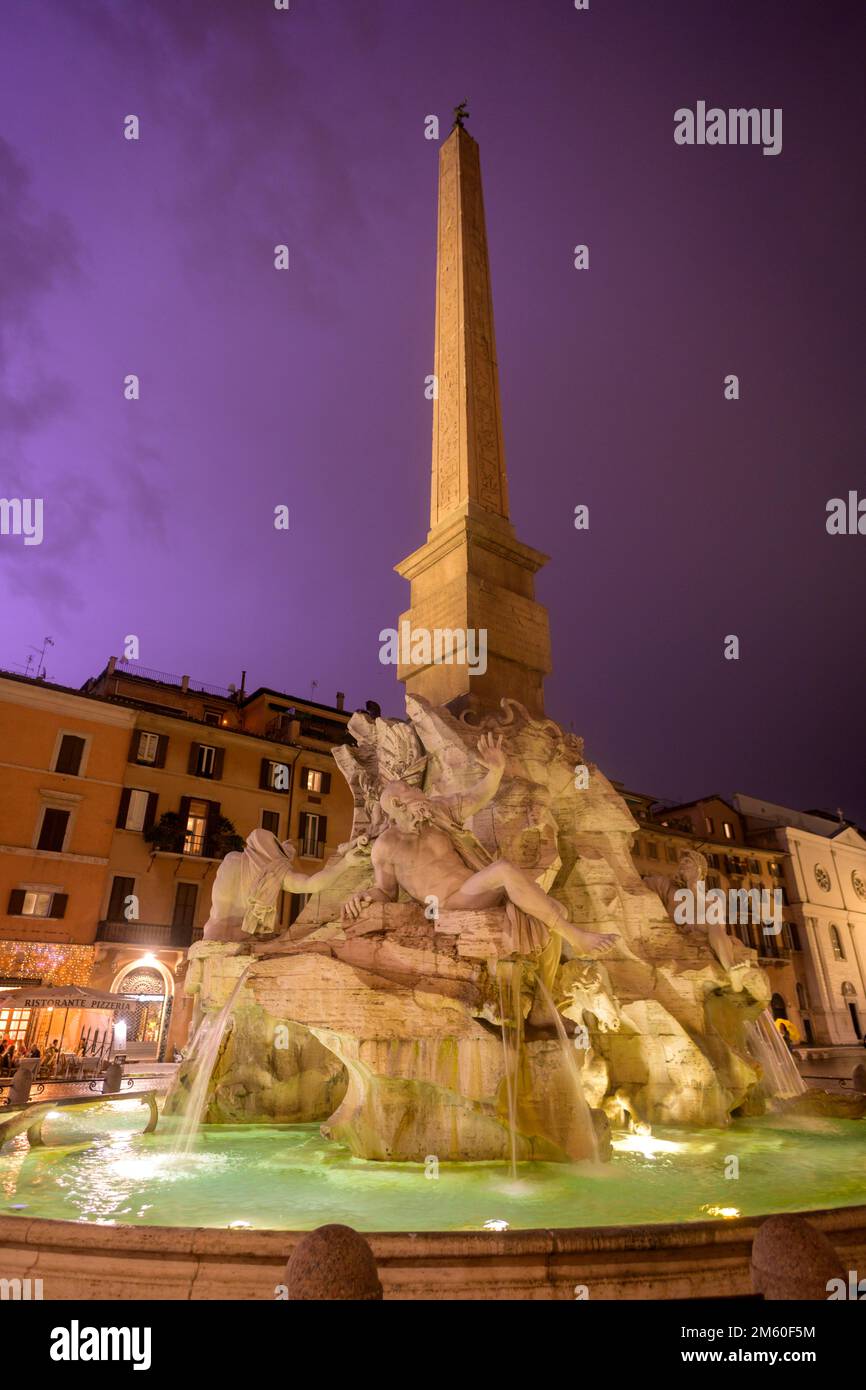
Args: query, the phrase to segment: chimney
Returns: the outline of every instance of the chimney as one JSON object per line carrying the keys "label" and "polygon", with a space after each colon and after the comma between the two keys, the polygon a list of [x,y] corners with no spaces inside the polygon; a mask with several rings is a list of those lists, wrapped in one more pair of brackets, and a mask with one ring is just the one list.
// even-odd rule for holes
{"label": "chimney", "polygon": [[339,690],[336,695],[336,708],[341,711],[344,709],[345,693]]}
{"label": "chimney", "polygon": [[118,658],[112,655],[109,659],[106,674],[107,676],[111,676],[115,670]]}

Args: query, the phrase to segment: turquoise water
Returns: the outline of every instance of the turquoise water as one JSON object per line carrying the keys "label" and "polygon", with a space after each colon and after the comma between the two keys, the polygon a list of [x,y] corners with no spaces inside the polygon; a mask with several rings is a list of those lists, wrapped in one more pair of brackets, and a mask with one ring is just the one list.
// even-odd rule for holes
{"label": "turquoise water", "polygon": [[505,1221],[511,1229],[702,1220],[866,1203],[866,1125],[862,1122],[812,1118],[743,1120],[726,1130],[658,1128],[651,1137],[616,1135],[613,1161],[594,1170],[585,1165],[521,1164],[516,1185],[502,1163],[441,1164],[436,1177],[426,1177],[424,1164],[381,1164],[353,1158],[344,1148],[322,1138],[316,1126],[212,1126],[202,1132],[191,1155],[173,1159],[169,1154],[169,1131],[141,1134],[146,1112],[139,1103],[129,1100],[60,1114],[44,1123],[47,1147],[30,1151],[24,1136],[8,1144],[0,1156],[0,1212],[28,1218],[49,1217],[98,1224],[309,1229],[328,1222],[343,1222],[364,1231],[480,1230]]}

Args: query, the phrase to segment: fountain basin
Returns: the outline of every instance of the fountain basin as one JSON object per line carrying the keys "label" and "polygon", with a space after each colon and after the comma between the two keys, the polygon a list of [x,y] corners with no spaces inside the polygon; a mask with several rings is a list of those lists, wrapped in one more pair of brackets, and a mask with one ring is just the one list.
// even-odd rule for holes
{"label": "fountain basin", "polygon": [[[592,1298],[656,1298],[748,1294],[750,1245],[762,1217],[780,1211],[803,1211],[829,1238],[852,1269],[866,1265],[866,1200],[861,1121],[770,1117],[720,1130],[664,1130],[649,1136],[616,1135],[610,1165],[521,1164],[516,1190],[501,1164],[440,1165],[439,1177],[425,1177],[425,1166],[356,1160],[312,1126],[209,1127],[188,1157],[170,1158],[167,1136],[133,1134],[128,1119],[86,1146],[59,1132],[64,1145],[31,1153],[19,1138],[0,1157],[5,1212],[0,1211],[0,1240],[6,1277],[42,1277],[46,1298],[274,1298],[288,1256],[303,1230],[339,1220],[369,1234],[388,1298],[574,1298],[576,1284],[586,1285]],[[729,1154],[739,1158],[740,1178],[723,1177]],[[508,1222],[511,1229],[485,1229],[485,1222]]]}

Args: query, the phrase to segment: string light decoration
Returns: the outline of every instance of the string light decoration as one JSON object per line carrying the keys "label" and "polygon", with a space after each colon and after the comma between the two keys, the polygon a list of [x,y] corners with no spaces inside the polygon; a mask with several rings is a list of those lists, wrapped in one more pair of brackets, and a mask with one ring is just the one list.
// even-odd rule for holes
{"label": "string light decoration", "polygon": [[10,981],[18,980],[30,982],[38,980],[44,985],[75,985],[86,986],[89,981],[95,958],[95,947],[91,945],[76,945],[35,942],[7,941],[0,943],[0,976]]}

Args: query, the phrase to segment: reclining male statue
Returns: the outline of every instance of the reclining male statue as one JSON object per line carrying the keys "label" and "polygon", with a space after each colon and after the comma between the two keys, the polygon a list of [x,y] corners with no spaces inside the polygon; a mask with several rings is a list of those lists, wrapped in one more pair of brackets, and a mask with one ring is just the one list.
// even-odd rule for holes
{"label": "reclining male statue", "polygon": [[482,735],[478,745],[478,761],[488,769],[487,775],[470,790],[446,796],[429,796],[402,781],[390,782],[379,799],[392,824],[375,839],[371,855],[375,886],[350,897],[343,905],[343,915],[354,920],[370,902],[395,902],[400,889],[416,901],[434,909],[433,917],[443,910],[482,910],[504,905],[512,931],[512,953],[526,955],[542,951],[548,945],[550,932],[570,943],[579,956],[607,953],[618,939],[616,934],[586,931],[569,922],[565,908],[549,895],[520,868],[507,860],[494,860],[463,824],[492,800],[502,779],[506,761],[500,742],[492,735]]}

